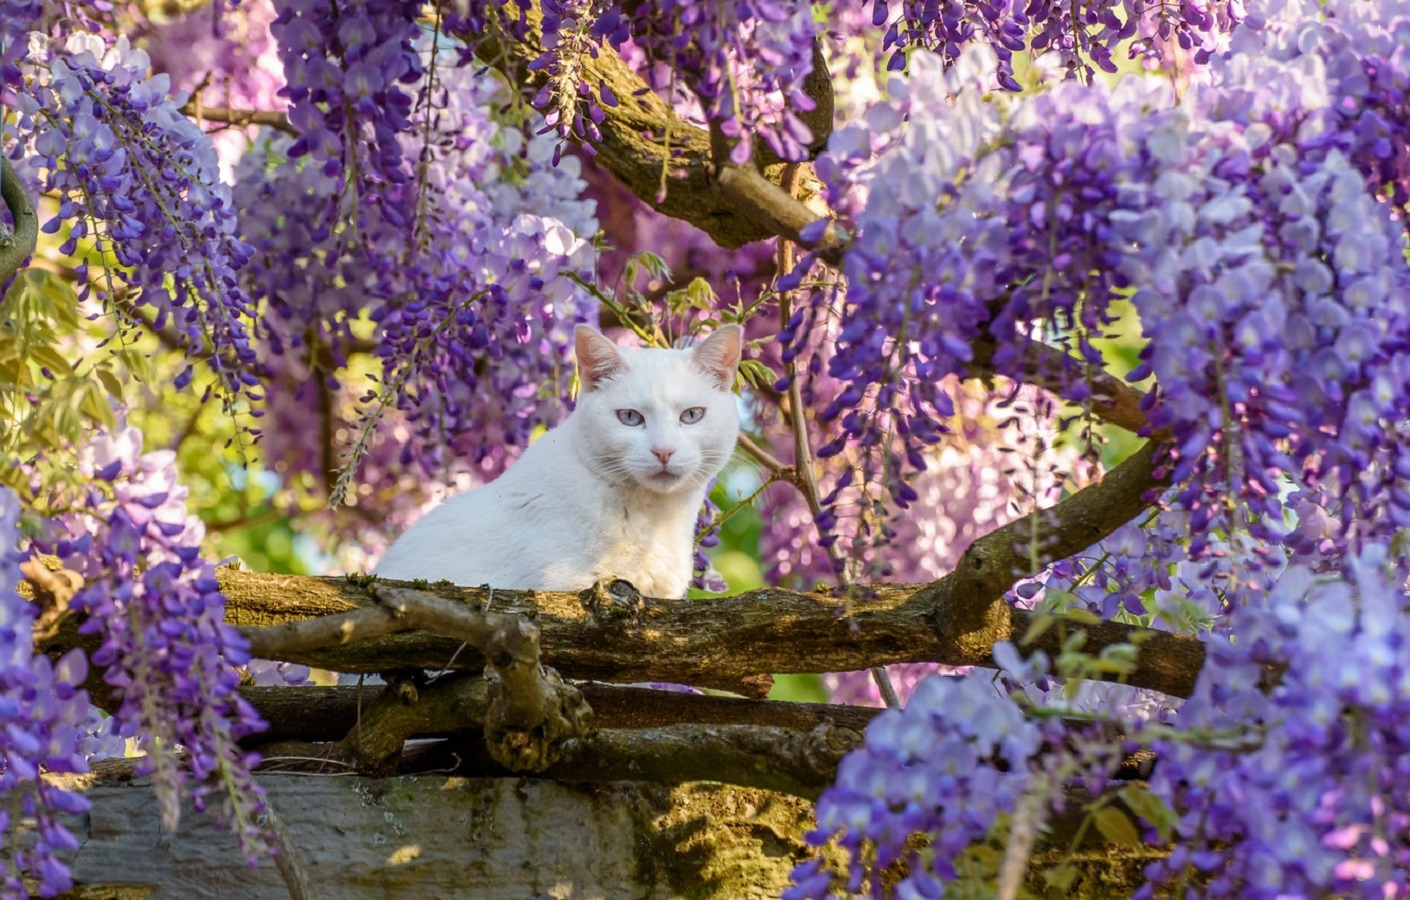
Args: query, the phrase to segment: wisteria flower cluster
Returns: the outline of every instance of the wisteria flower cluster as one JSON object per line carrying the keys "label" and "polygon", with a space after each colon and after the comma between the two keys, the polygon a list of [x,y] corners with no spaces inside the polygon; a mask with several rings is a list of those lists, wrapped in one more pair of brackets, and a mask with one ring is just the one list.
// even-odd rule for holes
{"label": "wisteria flower cluster", "polygon": [[80,630],[102,636],[90,662],[104,669],[104,679],[121,693],[121,705],[114,715],[123,737],[133,739],[144,754],[138,771],[152,776],[164,827],[174,831],[185,795],[203,809],[212,795],[251,859],[268,849],[260,820],[264,794],[249,774],[258,757],[240,750],[238,740],[263,729],[264,723],[238,692],[241,677],[235,668],[249,661],[247,645],[223,620],[224,604],[211,566],[200,557],[204,526],[186,512],[186,489],[178,485],[174,454],[167,450],[142,454],[142,437],[136,429],[128,428],[97,438],[84,448],[79,467],[93,480],[93,488],[60,523],[66,533],[52,547],[67,567],[83,576],[84,585],[71,604],[87,617]]}
{"label": "wisteria flower cluster", "polygon": [[[84,721],[89,708],[87,692],[80,688],[87,675],[87,661],[81,649],[72,649],[56,663],[33,651],[34,604],[20,597],[16,587],[21,579],[18,522],[20,502],[12,492],[0,485],[0,889],[7,897],[29,897],[22,875],[33,874],[42,896],[50,896],[71,888],[70,873],[55,854],[78,848],[77,840],[58,819],[61,814],[82,814],[89,806],[83,795],[65,790],[40,778],[41,773],[84,773],[89,767],[75,724]],[[20,840],[21,819],[32,819],[32,832]]]}
{"label": "wisteria flower cluster", "polygon": [[[837,442],[875,446],[892,500],[903,507],[911,494],[898,470],[919,468],[908,452],[933,440],[935,415],[948,415],[953,403],[933,387],[943,375],[967,371],[977,341],[995,340],[992,367],[1020,378],[1038,362],[1016,349],[1034,337],[1067,347],[1089,362],[1101,359],[1091,340],[1104,334],[1112,321],[1114,297],[1130,293],[1149,342],[1133,379],[1156,376],[1150,423],[1174,435],[1168,473],[1182,487],[1173,501],[1187,511],[1196,555],[1225,508],[1211,498],[1236,496],[1251,505],[1250,528],[1271,540],[1287,534],[1276,525],[1285,472],[1335,490],[1336,514],[1349,522],[1352,504],[1368,526],[1384,528],[1406,521],[1410,498],[1396,469],[1404,437],[1386,425],[1407,415],[1405,273],[1396,225],[1338,150],[1308,157],[1261,124],[1206,120],[1197,106],[1176,107],[1163,84],[1128,80],[1109,92],[1069,83],[1019,102],[1003,113],[965,86],[962,66],[945,73],[920,59],[913,61],[909,132],[876,164],[858,238],[843,265],[852,283],[831,374],[851,385],[824,415],[836,415],[845,433]],[[1089,403],[1092,391],[1078,366],[1048,365],[1066,400]],[[887,430],[904,437],[899,451],[873,437]]]}
{"label": "wisteria flower cluster", "polygon": [[1342,576],[1318,576],[1302,565],[1290,567],[1262,604],[1233,613],[1236,639],[1211,642],[1211,661],[1175,720],[1177,735],[1154,742],[1160,759],[1150,783],[1155,794],[1178,813],[1171,856],[1148,869],[1154,881],[1137,896],[1153,896],[1161,883],[1184,882],[1190,865],[1198,871],[1201,896],[1281,897],[1290,896],[1398,897],[1410,889],[1410,824],[1404,800],[1410,793],[1405,724],[1410,713],[1410,662],[1404,572],[1391,568],[1385,546],[1372,543],[1351,557]]}
{"label": "wisteria flower cluster", "polygon": [[417,109],[396,139],[405,157],[421,160],[414,180],[366,189],[376,199],[346,211],[345,228],[360,235],[356,247],[331,228],[324,212],[343,190],[339,174],[330,174],[315,147],[301,158],[287,137],[264,137],[236,170],[242,232],[256,251],[246,274],[249,293],[267,300],[272,391],[267,405],[266,454],[286,473],[329,477],[326,439],[302,426],[310,405],[336,404],[342,386],[331,373],[345,366],[357,319],[366,310],[375,326],[375,355],[384,361],[379,393],[365,399],[377,417],[354,442],[360,491],[423,501],[423,493],[396,484],[411,464],[442,479],[470,474],[479,480],[497,473],[536,428],[557,419],[568,390],[570,328],[595,313],[595,302],[573,279],[588,276],[595,255],[586,239],[597,230],[591,202],[583,201],[577,159],[553,165],[556,142],[546,135],[526,138],[515,125],[501,123],[493,109],[503,101],[503,88],[492,75],[450,64],[451,53],[424,49],[423,79],[411,88],[434,101]]}
{"label": "wisteria flower cluster", "polygon": [[414,96],[409,87],[422,76],[422,59],[415,49],[420,4],[409,0],[354,0],[348,3],[334,3],[329,0],[280,0],[271,31],[277,41],[287,83],[290,124],[300,133],[289,153],[295,158],[309,153],[330,177],[342,179],[359,194],[374,192],[376,185],[405,183],[411,177],[398,136],[409,128]]}
{"label": "wisteria flower cluster", "polygon": [[43,10],[42,0],[3,0],[0,4],[0,85],[8,91],[20,86],[22,76],[18,64],[28,46],[28,33],[39,26]]}
{"label": "wisteria flower cluster", "polygon": [[[61,44],[36,36],[36,48],[29,56],[36,69],[17,96],[20,132],[27,139],[15,148],[44,190],[60,196],[58,212],[42,226],[47,233],[68,229],[61,252],[74,255],[86,241],[114,256],[121,269],[90,273],[86,260],[76,266],[83,298],[93,291],[122,317],[149,308],[152,325],[169,333],[194,358],[204,358],[218,377],[227,402],[258,399],[256,355],[250,330],[254,307],[236,279],[251,250],[235,237],[235,213],[209,138],[180,111],[185,96],[170,94],[167,76],[150,74],[149,56],[122,37],[109,46],[97,35],[74,35]],[[182,387],[192,378],[189,368],[177,386]]]}
{"label": "wisteria flower cluster", "polygon": [[[880,873],[900,860],[906,863],[906,876],[894,889],[897,896],[938,897],[956,874],[955,861],[973,844],[989,837],[1002,816],[1014,814],[1033,774],[1033,759],[1042,745],[1042,732],[995,684],[991,673],[958,677],[932,676],[919,683],[905,708],[884,711],[867,728],[865,745],[842,759],[836,784],[824,792],[817,805],[818,828],[808,837],[818,847],[835,838],[850,859],[844,883],[849,894],[862,894],[872,879],[879,890]],[[831,897],[837,876],[818,859],[801,864],[793,873],[794,886],[783,895],[790,900]],[[915,834],[924,834],[929,842],[925,854],[916,853],[910,841]]]}
{"label": "wisteria flower cluster", "polygon": [[1327,4],[1282,0],[1267,6],[1263,28],[1237,31],[1228,56],[1216,58],[1194,78],[1201,94],[1200,104],[1209,107],[1211,116],[1266,123],[1284,140],[1294,140],[1305,154],[1339,148],[1356,166],[1376,193],[1403,212],[1410,197],[1410,103],[1410,3],[1339,0]]}

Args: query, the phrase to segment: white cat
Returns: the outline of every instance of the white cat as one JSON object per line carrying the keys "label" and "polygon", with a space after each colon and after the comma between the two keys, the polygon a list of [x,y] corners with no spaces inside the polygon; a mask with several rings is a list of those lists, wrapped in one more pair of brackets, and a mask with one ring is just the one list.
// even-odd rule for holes
{"label": "white cat", "polygon": [[575,349],[582,389],[575,411],[559,426],[540,437],[504,475],[489,484],[450,499],[429,512],[393,544],[375,570],[379,576],[401,579],[447,580],[465,586],[578,591],[608,576],[627,579],[648,597],[683,598],[692,576],[694,527],[710,480],[722,470],[735,445],[739,424],[732,386],[741,357],[742,335],[739,325],[722,326],[691,350],[622,349],[588,326],[577,326]]}

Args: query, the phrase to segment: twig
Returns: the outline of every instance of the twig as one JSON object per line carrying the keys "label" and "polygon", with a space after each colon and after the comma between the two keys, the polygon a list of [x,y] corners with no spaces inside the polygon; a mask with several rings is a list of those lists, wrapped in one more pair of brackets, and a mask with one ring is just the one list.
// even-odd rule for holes
{"label": "twig", "polygon": [[0,146],[0,198],[11,213],[13,224],[13,232],[0,226],[0,285],[5,282],[18,271],[37,246],[38,220],[33,202],[9,159]]}
{"label": "twig", "polygon": [[[1112,375],[1068,354],[1062,350],[1032,339],[1023,338],[1010,348],[1023,362],[1022,372],[1017,373],[1025,382],[1043,387],[1060,394],[1073,375],[1084,377],[1093,389],[1090,409],[1093,417],[1135,433],[1141,433],[1150,426],[1143,406],[1147,394]],[[977,376],[987,376],[999,373],[993,362],[999,347],[991,337],[974,342],[972,368]],[[1162,433],[1154,437],[1161,438],[1166,436]]]}
{"label": "twig", "polygon": [[768,469],[776,479],[797,485],[797,474],[794,468],[784,463],[752,439],[745,432],[740,432],[737,439],[738,446]]}
{"label": "twig", "polygon": [[294,843],[285,824],[276,811],[271,801],[266,795],[264,810],[269,833],[273,836],[277,850],[274,856],[275,866],[286,886],[290,900],[313,900],[314,894],[311,888],[306,865],[298,848]]}
{"label": "twig", "polygon": [[[820,492],[817,483],[796,358],[791,358],[784,362],[789,416],[794,442],[794,483],[803,495],[814,521],[819,521],[823,511]],[[888,674],[883,666],[870,666],[869,671],[887,708],[899,708],[902,704]],[[782,278],[790,274],[796,263],[791,242],[780,236],[777,251],[777,277]],[[840,585],[845,589],[851,587],[851,579],[835,542],[827,544],[826,551]],[[792,315],[793,291],[779,291],[779,316],[781,329],[786,326]],[[791,199],[796,187],[799,166],[791,164],[785,167],[780,188]],[[824,537],[819,526],[819,538]]]}
{"label": "twig", "polygon": [[300,133],[290,122],[286,114],[276,111],[203,106],[197,97],[181,108],[180,112],[201,122],[208,121],[243,127],[258,126],[268,126],[295,137]]}

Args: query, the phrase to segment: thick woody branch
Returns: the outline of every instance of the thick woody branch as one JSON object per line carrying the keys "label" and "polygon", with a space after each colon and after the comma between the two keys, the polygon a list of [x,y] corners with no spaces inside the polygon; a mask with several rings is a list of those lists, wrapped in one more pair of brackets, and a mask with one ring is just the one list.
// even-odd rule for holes
{"label": "thick woody branch", "polygon": [[[1003,594],[1036,563],[1039,567],[1092,545],[1149,507],[1147,497],[1160,483],[1153,473],[1154,448],[1149,445],[1102,479],[1054,506],[991,533],[972,544],[953,573],[927,586],[872,585],[845,596],[764,588],[735,597],[680,601],[640,599],[630,613],[610,617],[587,608],[591,593],[485,590],[438,585],[431,592],[471,607],[521,613],[534,610],[546,662],[568,677],[607,681],[666,681],[706,687],[736,684],[740,677],[764,673],[843,671],[901,662],[935,662],[956,665],[992,665],[992,645],[1024,635],[1034,615],[1003,603]],[[218,576],[228,598],[227,619],[236,625],[275,625],[357,610],[374,604],[366,587],[341,579],[258,575],[221,569]],[[398,633],[357,642],[261,644],[256,654],[348,672],[371,672],[411,667],[477,669],[485,663],[478,652],[457,653],[463,640],[430,633]],[[1179,696],[1189,695],[1204,657],[1203,645],[1194,639],[1118,623],[1088,625],[1060,620],[1032,646],[1055,652],[1061,631],[1086,630],[1090,653],[1116,643],[1140,643],[1142,650],[1127,683]],[[619,581],[613,591],[631,593]]]}
{"label": "thick woody branch", "polygon": [[[683,725],[762,726],[808,732],[824,724],[861,732],[881,710],[869,707],[759,700],[587,682],[579,687],[584,699],[592,706],[594,724],[602,729],[652,729]],[[269,728],[248,740],[260,743],[298,739],[319,742],[339,741],[355,729],[360,717],[367,732],[369,707],[377,703],[369,687],[300,687],[245,687],[240,692],[257,709]],[[404,700],[397,726],[404,736],[445,734],[458,728],[479,727],[489,698],[483,679],[470,679],[468,675],[439,677],[417,691],[413,701]]]}
{"label": "thick woody branch", "polygon": [[1002,598],[1021,578],[1037,573],[1042,567],[1095,544],[1151,506],[1154,492],[1163,484],[1155,475],[1156,443],[1150,442],[1102,478],[1052,507],[1036,511],[975,541],[966,551],[952,573],[917,592],[916,600],[933,610],[935,628],[965,656],[987,656],[995,644],[1022,635],[1015,611]]}
{"label": "thick woody branch", "polygon": [[[602,139],[590,142],[596,161],[651,208],[699,227],[721,246],[730,248],[781,234],[794,239],[819,216],[779,187],[783,164],[765,165],[762,174],[753,165],[737,166],[713,155],[709,134],[685,121],[608,47],[602,47],[595,58],[582,59],[583,77],[590,86],[607,85],[619,100],[617,107],[603,105],[604,119],[598,126]],[[508,40],[509,21],[501,19],[484,34],[461,34],[479,58],[533,94],[546,85],[547,73],[528,66],[543,53],[540,9],[533,3],[524,13],[527,18],[526,32]],[[803,118],[818,139],[825,139],[823,112],[831,108],[831,84],[819,52],[815,57],[815,76],[804,84],[806,89],[819,108]],[[835,260],[841,245],[833,227],[812,248]],[[517,7],[509,15],[519,15]]]}
{"label": "thick woody branch", "polygon": [[[666,785],[705,780],[775,790],[810,798],[834,780],[841,757],[859,744],[866,724],[877,711],[685,695],[635,688],[587,685],[587,695],[608,705],[612,726],[586,733],[570,743],[560,760],[534,771],[559,781],[589,783],[644,779]],[[389,774],[404,742],[414,736],[452,735],[443,752],[454,754],[461,774],[505,775],[504,761],[482,751],[478,741],[461,745],[453,735],[465,732],[478,733],[493,714],[492,687],[479,677],[459,675],[435,680],[418,691],[416,698],[359,708],[355,688],[274,689],[246,694],[263,713],[272,701],[274,734],[282,740],[267,747],[271,768],[319,768],[338,761]],[[350,723],[349,736],[335,745],[296,747],[288,738],[306,741]],[[644,718],[627,708],[634,703],[656,710]],[[278,712],[295,708],[303,711],[297,720]],[[331,724],[321,722],[310,731],[309,723],[326,718]]]}
{"label": "thick woody branch", "polygon": [[[557,760],[563,742],[587,732],[588,711],[578,692],[539,664],[539,629],[522,615],[490,612],[407,589],[378,583],[371,588],[374,604],[340,614],[261,628],[242,628],[255,656],[280,659],[314,650],[416,629],[442,635],[474,648],[497,676],[489,686],[488,711],[484,718],[487,745],[495,759],[512,770],[541,770]],[[361,760],[381,759],[390,754],[353,746],[349,754]],[[393,753],[401,748],[397,741]]]}
{"label": "thick woody branch", "polygon": [[[748,700],[589,683],[583,687],[602,729],[572,744],[570,756],[539,774],[568,783],[598,783],[643,779],[665,785],[705,780],[775,790],[810,799],[836,780],[836,768],[844,754],[859,746],[868,724],[884,710],[875,708]],[[330,762],[343,761],[346,743],[331,747],[321,742],[360,723],[368,746],[397,747],[411,736],[445,739],[439,746],[418,745],[385,774],[450,768],[462,775],[503,775],[502,768],[462,735],[481,729],[488,703],[484,680],[463,674],[433,682],[413,701],[400,703],[395,717],[369,718],[356,688],[247,688],[241,692],[270,724],[270,731],[258,736],[268,770],[329,771]],[[1124,757],[1111,774],[1120,780],[1147,776],[1153,758],[1147,750]]]}
{"label": "thick woody branch", "polygon": [[33,203],[11,163],[0,147],[0,199],[10,212],[13,224],[13,232],[0,225],[0,284],[4,283],[20,268],[35,249],[38,232],[38,219]]}

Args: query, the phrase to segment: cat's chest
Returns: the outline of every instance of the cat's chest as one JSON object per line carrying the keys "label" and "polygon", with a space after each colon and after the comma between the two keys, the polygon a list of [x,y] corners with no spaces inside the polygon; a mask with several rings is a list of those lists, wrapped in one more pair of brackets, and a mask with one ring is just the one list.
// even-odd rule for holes
{"label": "cat's chest", "polygon": [[647,596],[674,597],[683,595],[689,582],[692,568],[692,528],[677,515],[661,515],[661,510],[635,509],[622,505],[617,505],[599,520],[597,532],[587,543],[596,545],[591,553],[593,580],[615,577],[626,578]]}

